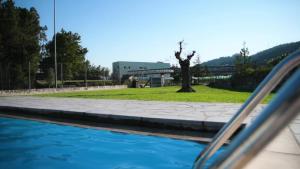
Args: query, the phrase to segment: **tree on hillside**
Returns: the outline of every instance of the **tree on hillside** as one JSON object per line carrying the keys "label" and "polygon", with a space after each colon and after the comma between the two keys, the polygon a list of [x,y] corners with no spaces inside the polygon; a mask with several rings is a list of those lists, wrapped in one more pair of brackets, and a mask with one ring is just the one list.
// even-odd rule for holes
{"label": "tree on hillside", "polygon": [[235,64],[237,72],[238,73],[242,73],[246,71],[246,69],[247,69],[251,67],[251,61],[249,55],[249,51],[247,47],[246,48],[246,44],[244,41],[243,46],[244,47],[240,50],[240,54],[236,56],[235,57]]}
{"label": "tree on hillside", "polygon": [[249,55],[249,51],[247,47],[245,42],[243,43],[243,47],[240,51],[240,54],[238,55],[234,55],[234,56],[236,60],[235,61],[236,71],[230,79],[232,88],[242,90],[249,90],[249,91],[255,88],[260,80],[260,78],[257,74],[257,66],[252,63]]}
{"label": "tree on hillside", "polygon": [[10,89],[27,88],[29,81],[29,74],[30,74],[32,79],[30,79],[32,81],[35,79],[34,75],[37,70],[41,55],[41,51],[40,42],[46,39],[45,33],[46,27],[41,27],[39,21],[39,16],[35,8],[30,8],[29,10],[25,8],[16,7],[12,0],[6,1],[0,1],[0,22],[1,20],[0,29],[0,63],[1,89]]}
{"label": "tree on hillside", "polygon": [[179,44],[179,51],[176,51],[175,54],[176,59],[178,59],[181,68],[182,84],[182,88],[176,92],[195,92],[195,91],[191,86],[191,79],[190,62],[191,58],[195,55],[196,51],[194,51],[190,54],[186,56],[188,57],[184,60],[181,58],[182,50],[182,45],[183,41],[180,41]]}
{"label": "tree on hillside", "polygon": [[[63,78],[67,80],[70,79],[75,79],[82,78],[82,75],[84,75],[86,62],[85,56],[88,51],[87,48],[82,47],[80,43],[81,43],[81,38],[79,34],[68,31],[68,32],[63,29],[60,32],[56,33],[56,37],[57,49],[56,47],[57,55],[57,61],[58,65],[62,65],[62,69]],[[54,69],[54,36],[53,39],[47,43],[46,48],[46,57],[43,58],[42,63],[44,71],[45,73],[50,68]],[[62,74],[60,73],[61,69],[58,68],[58,75]]]}
{"label": "tree on hillside", "polygon": [[242,64],[246,64],[250,62],[249,51],[247,47],[246,46],[246,42],[244,42],[243,45],[243,47],[240,52],[240,55],[242,59]]}

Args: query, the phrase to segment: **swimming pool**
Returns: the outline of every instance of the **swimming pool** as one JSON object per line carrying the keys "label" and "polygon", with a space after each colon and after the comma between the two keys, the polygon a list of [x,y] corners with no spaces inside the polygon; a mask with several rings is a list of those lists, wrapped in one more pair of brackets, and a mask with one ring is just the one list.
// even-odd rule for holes
{"label": "swimming pool", "polygon": [[50,168],[63,168],[82,169],[82,168],[113,169],[188,169],[192,168],[194,160],[198,154],[206,145],[194,142],[160,137],[118,133],[101,130],[91,129],[69,126],[26,120],[7,118],[0,117],[0,168],[6,169],[23,168],[29,169],[32,168],[41,168],[45,169]]}

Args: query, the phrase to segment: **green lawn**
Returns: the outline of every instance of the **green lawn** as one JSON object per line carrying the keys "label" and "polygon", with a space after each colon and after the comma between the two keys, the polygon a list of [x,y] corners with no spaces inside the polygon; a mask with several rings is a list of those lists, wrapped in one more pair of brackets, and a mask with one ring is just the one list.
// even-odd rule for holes
{"label": "green lawn", "polygon": [[[241,92],[219,89],[212,88],[205,86],[196,86],[192,87],[198,92],[194,93],[175,93],[180,88],[177,86],[170,87],[150,88],[134,88],[111,90],[85,91],[71,92],[60,93],[46,94],[40,94],[36,96],[66,97],[79,98],[107,99],[119,99],[142,100],[147,100],[170,101],[177,101],[198,102],[217,102],[236,103],[240,103],[245,101],[249,97],[251,93],[247,92]],[[264,101],[264,104],[268,102],[274,94],[269,95]]]}

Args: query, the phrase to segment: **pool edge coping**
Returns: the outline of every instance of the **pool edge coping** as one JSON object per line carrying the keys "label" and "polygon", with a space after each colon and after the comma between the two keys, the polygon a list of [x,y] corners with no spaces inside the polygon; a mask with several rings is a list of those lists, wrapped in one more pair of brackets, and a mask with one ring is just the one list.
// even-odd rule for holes
{"label": "pool edge coping", "polygon": [[[104,124],[108,125],[110,129],[114,125],[119,125],[119,132],[134,133],[139,132],[144,133],[143,129],[150,130],[150,134],[148,135],[171,135],[175,135],[174,134],[184,139],[189,138],[188,140],[191,140],[208,142],[213,136],[205,137],[199,133],[202,133],[200,132],[215,133],[220,130],[225,123],[221,122],[201,121],[191,120],[173,119],[145,117],[131,116],[111,114],[98,114],[81,111],[76,111],[60,110],[50,109],[34,108],[24,107],[4,106],[0,106],[0,111],[5,111],[0,113],[0,115],[4,115],[27,118],[40,121],[47,120],[46,122],[51,122],[62,123],[66,125],[73,125],[81,127],[83,126],[85,127],[108,128]],[[241,128],[245,127],[245,123]],[[128,132],[128,125],[130,129]],[[154,133],[153,130],[157,130]],[[145,132],[149,134],[149,131]]]}

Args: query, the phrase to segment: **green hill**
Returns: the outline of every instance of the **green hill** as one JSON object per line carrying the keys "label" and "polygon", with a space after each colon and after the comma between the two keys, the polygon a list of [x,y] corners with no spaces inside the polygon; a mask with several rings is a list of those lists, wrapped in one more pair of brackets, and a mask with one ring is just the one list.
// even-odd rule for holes
{"label": "green hill", "polygon": [[227,57],[222,57],[215,59],[202,63],[203,66],[221,66],[230,65],[234,65],[235,57],[233,56],[225,56]]}
{"label": "green hill", "polygon": [[[267,49],[250,56],[251,57],[251,61],[261,65],[265,64],[272,59],[282,56],[284,54],[288,54],[293,52],[298,49],[300,49],[300,41],[296,42],[295,42],[283,44]],[[232,55],[234,56],[221,57],[217,59],[215,59],[202,63],[203,66],[219,66],[230,65],[234,65],[235,57],[237,55]]]}

